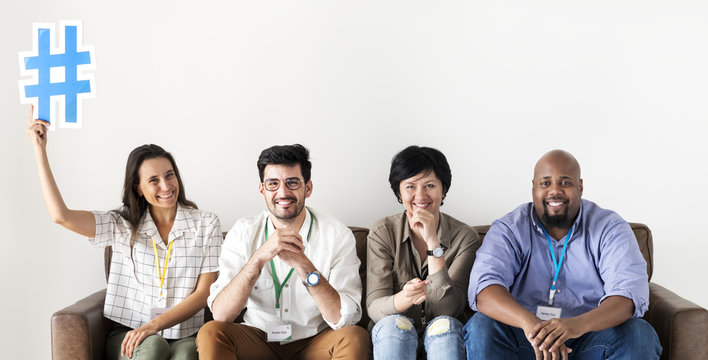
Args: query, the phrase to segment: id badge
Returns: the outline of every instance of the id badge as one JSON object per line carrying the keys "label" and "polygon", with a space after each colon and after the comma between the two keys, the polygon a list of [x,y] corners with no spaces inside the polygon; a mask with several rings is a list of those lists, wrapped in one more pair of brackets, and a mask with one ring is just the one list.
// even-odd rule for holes
{"label": "id badge", "polygon": [[151,309],[150,319],[152,320],[168,311],[171,308],[163,307],[158,307],[152,306]]}
{"label": "id badge", "polygon": [[151,308],[150,318],[151,320],[162,314],[166,312],[170,309],[166,305],[166,298],[163,293],[159,295],[153,302],[153,304]]}
{"label": "id badge", "polygon": [[153,303],[153,307],[160,308],[166,308],[166,296],[163,295],[165,294],[160,294],[157,298]]}
{"label": "id badge", "polygon": [[545,321],[554,318],[560,318],[562,310],[563,309],[555,307],[539,305],[537,308],[536,316],[542,320],[543,321]]}
{"label": "id badge", "polygon": [[292,340],[291,328],[291,324],[289,323],[276,322],[276,323],[266,323],[267,342],[273,342],[288,341]]}

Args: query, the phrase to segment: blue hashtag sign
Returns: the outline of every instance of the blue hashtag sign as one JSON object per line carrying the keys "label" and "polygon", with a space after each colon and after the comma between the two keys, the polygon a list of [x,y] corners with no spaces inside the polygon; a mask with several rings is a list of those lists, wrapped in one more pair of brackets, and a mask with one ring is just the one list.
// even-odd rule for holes
{"label": "blue hashtag sign", "polygon": [[[61,127],[82,128],[82,100],[86,98],[95,97],[95,90],[93,74],[83,74],[84,69],[95,69],[95,55],[92,47],[83,45],[81,39],[81,22],[74,22],[62,21],[59,26],[65,31],[60,36],[59,48],[53,50],[54,42],[54,24],[33,24],[33,31],[35,36],[33,52],[19,52],[21,73],[25,76],[32,76],[32,79],[20,80],[20,97],[22,103],[31,103],[35,105],[35,117],[50,122],[51,128],[55,127],[57,115]],[[60,111],[62,106],[64,111]]]}

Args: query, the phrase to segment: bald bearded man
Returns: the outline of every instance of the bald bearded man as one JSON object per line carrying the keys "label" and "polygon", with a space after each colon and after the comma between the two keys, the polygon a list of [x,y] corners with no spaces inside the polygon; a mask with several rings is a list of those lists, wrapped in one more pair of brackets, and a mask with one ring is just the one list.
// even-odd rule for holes
{"label": "bald bearded man", "polygon": [[471,308],[478,311],[465,325],[464,333],[468,359],[658,359],[662,350],[656,333],[648,323],[640,318],[648,307],[649,295],[646,265],[629,224],[613,211],[601,208],[593,202],[582,199],[583,185],[579,163],[569,152],[554,150],[543,155],[535,166],[532,187],[533,202],[524,204],[493,223],[478,251],[469,282],[468,296]]}

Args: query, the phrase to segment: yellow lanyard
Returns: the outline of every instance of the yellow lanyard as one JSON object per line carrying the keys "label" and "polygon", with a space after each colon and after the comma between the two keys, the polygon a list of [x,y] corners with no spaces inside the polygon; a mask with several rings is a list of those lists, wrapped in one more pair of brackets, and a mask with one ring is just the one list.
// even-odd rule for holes
{"label": "yellow lanyard", "polygon": [[166,276],[170,253],[174,242],[174,240],[170,242],[168,248],[164,265],[164,269],[162,272],[160,269],[160,265],[157,248],[156,243],[153,238],[152,240],[156,265],[157,265],[158,277],[160,281],[160,296],[162,296],[162,292],[164,281]]}

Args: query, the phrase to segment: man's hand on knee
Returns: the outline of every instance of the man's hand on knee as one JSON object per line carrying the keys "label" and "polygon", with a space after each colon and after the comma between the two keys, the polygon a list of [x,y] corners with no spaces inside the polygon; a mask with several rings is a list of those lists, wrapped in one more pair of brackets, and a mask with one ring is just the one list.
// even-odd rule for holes
{"label": "man's hand on knee", "polygon": [[582,335],[579,331],[576,325],[576,319],[572,318],[564,319],[554,318],[536,324],[527,336],[536,353],[536,357],[539,358],[539,353],[543,352],[543,359],[567,359],[567,354],[573,350],[566,347],[564,342],[569,339],[576,338]]}

